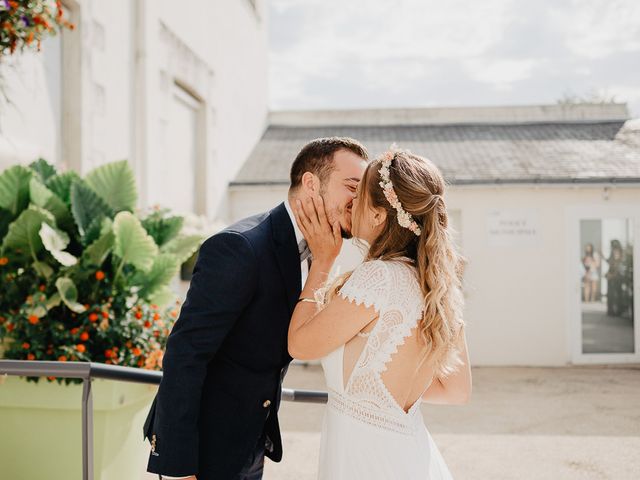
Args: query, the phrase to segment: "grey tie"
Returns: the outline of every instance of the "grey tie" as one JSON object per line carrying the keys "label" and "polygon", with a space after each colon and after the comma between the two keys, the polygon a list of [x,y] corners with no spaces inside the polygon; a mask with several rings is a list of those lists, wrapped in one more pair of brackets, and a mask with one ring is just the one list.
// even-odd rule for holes
{"label": "grey tie", "polygon": [[307,241],[303,239],[299,242],[298,247],[299,252],[300,256],[300,261],[301,263],[306,260],[307,260],[308,265],[310,268],[312,260],[312,255],[307,243]]}

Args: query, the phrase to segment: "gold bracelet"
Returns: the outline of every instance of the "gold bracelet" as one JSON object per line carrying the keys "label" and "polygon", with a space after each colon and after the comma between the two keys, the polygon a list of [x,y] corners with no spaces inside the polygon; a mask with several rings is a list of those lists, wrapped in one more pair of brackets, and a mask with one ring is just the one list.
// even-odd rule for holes
{"label": "gold bracelet", "polygon": [[307,297],[302,297],[298,299],[297,303],[303,302],[318,303],[315,299]]}

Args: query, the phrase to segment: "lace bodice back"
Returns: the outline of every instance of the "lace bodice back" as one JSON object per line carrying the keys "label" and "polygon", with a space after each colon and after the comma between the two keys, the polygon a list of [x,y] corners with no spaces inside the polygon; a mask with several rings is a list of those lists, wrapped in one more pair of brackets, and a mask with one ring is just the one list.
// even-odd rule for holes
{"label": "lace bodice back", "polygon": [[[402,261],[387,261],[375,260],[359,265],[339,291],[340,296],[356,303],[374,308],[378,314],[378,318],[366,334],[359,335],[322,361],[330,390],[330,406],[344,413],[379,427],[403,433],[411,433],[414,424],[412,417],[420,402],[416,402],[405,412],[404,403],[418,372],[422,372],[415,348],[405,343],[416,342],[418,321],[422,314],[424,302],[414,267]],[[400,387],[389,390],[390,383]]]}

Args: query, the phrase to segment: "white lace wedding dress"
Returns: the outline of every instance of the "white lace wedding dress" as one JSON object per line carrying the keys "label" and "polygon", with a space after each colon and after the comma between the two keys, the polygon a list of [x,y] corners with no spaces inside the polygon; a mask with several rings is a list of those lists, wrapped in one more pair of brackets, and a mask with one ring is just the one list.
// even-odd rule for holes
{"label": "white lace wedding dress", "polygon": [[416,334],[415,329],[423,307],[422,295],[413,267],[403,262],[374,260],[359,265],[341,289],[339,295],[356,303],[374,307],[380,316],[367,336],[362,334],[321,359],[329,394],[329,398],[322,429],[319,474],[320,480],[415,480],[443,480],[452,478],[442,456],[423,422],[419,399],[405,412],[384,383],[385,375],[396,360],[396,353],[409,337]]}

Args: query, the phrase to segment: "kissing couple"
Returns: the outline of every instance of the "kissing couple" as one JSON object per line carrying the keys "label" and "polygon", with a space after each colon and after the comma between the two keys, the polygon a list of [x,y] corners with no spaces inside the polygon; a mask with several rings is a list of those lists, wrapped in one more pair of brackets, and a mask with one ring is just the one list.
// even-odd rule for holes
{"label": "kissing couple", "polygon": [[[261,480],[266,456],[279,463],[283,453],[278,417],[282,382],[291,359],[321,359],[328,391],[328,402],[323,423],[318,478],[325,480],[451,479],[451,474],[422,419],[420,403],[465,404],[470,397],[472,380],[463,319],[462,275],[464,262],[454,243],[445,202],[445,182],[439,169],[427,159],[394,146],[372,161],[365,147],[352,138],[334,137],[315,139],[303,147],[291,166],[288,199],[266,213],[246,218],[207,239],[201,246],[186,299],[169,337],[163,361],[163,379],[144,426],[144,436],[152,443],[147,470],[162,479],[217,480]],[[352,237],[367,250],[363,262],[352,271],[330,280],[329,274],[345,240]]]}

